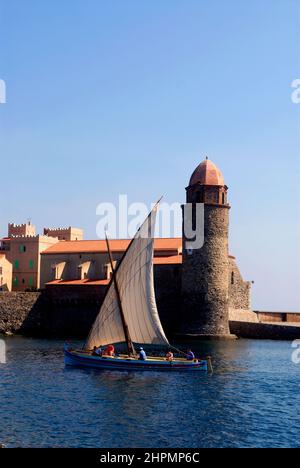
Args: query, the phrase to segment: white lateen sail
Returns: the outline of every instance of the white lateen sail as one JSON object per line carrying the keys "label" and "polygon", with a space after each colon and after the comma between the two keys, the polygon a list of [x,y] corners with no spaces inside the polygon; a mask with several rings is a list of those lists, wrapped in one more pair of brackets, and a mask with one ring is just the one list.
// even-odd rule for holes
{"label": "white lateen sail", "polygon": [[[158,205],[157,204],[132,240],[119,265],[116,270],[115,275],[120,296],[122,308],[132,341],[136,343],[169,345],[160,321],[156,305],[153,278],[154,228]],[[124,331],[114,282],[112,280],[99,313],[89,335],[86,345],[86,349],[91,349],[95,346],[117,343],[125,341]]]}

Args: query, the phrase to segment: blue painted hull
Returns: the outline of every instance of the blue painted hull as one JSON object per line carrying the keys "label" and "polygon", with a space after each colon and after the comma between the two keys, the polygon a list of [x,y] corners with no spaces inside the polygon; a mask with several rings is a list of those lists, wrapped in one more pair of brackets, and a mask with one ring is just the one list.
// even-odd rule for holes
{"label": "blue painted hull", "polygon": [[98,369],[134,371],[164,371],[168,372],[173,371],[208,371],[208,364],[206,360],[193,361],[175,360],[171,362],[159,359],[150,358],[146,361],[142,361],[134,359],[101,357],[92,356],[79,351],[64,350],[65,358],[65,364],[69,366],[86,367]]}

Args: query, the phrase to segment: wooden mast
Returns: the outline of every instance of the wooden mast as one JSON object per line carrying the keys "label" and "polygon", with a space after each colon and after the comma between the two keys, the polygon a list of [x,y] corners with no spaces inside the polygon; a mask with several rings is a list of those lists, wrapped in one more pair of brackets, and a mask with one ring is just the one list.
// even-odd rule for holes
{"label": "wooden mast", "polygon": [[115,288],[116,292],[117,299],[120,312],[122,324],[124,332],[125,338],[128,354],[130,356],[135,354],[135,352],[133,344],[130,336],[129,329],[127,324],[122,306],[122,304],[119,290],[116,277],[115,270],[113,264],[113,260],[109,245],[109,243],[107,235],[105,234],[108,253],[112,271],[112,275]]}

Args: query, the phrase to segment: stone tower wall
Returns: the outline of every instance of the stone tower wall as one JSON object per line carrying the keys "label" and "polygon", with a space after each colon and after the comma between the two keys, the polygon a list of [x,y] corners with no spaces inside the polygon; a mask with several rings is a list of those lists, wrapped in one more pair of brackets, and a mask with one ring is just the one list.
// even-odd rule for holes
{"label": "stone tower wall", "polygon": [[224,334],[229,334],[228,309],[228,280],[229,270],[228,247],[229,206],[213,205],[206,204],[204,211],[204,244],[202,248],[197,250],[193,250],[191,254],[184,248],[183,251],[182,296],[183,308],[182,315],[184,319],[183,333],[215,335]]}
{"label": "stone tower wall", "polygon": [[252,283],[248,281],[244,281],[234,258],[229,258],[229,276],[228,280],[229,286],[229,307],[234,309],[238,309],[251,310],[251,295]]}

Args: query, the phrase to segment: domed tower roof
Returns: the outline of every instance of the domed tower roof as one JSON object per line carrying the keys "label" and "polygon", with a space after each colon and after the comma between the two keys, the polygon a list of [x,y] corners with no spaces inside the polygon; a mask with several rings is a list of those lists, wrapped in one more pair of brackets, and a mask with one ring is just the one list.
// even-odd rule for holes
{"label": "domed tower roof", "polygon": [[191,186],[197,184],[203,185],[224,186],[225,184],[223,176],[221,172],[213,162],[208,159],[202,161],[192,174],[189,185]]}

